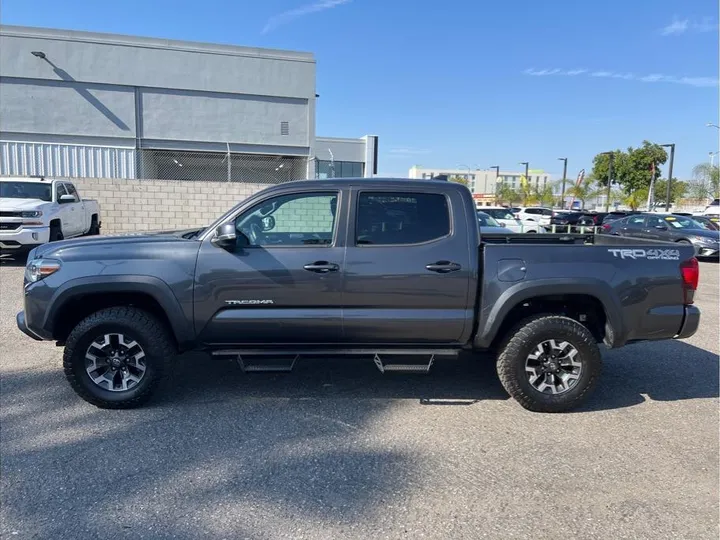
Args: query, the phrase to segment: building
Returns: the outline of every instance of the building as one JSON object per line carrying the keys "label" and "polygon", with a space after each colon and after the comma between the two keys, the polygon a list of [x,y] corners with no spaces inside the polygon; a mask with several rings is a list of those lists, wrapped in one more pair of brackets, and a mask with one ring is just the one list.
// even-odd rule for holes
{"label": "building", "polygon": [[0,26],[0,175],[39,175],[94,178],[249,181],[265,183],[308,177],[372,176],[377,170],[377,136],[367,136],[357,139],[317,137],[315,132],[316,88],[316,61],[309,53],[48,29]]}
{"label": "building", "polygon": [[[413,166],[408,173],[409,178],[418,179],[428,179],[440,176],[461,178],[466,181],[478,206],[492,206],[496,204],[496,194],[501,184],[505,183],[513,189],[518,190],[521,185],[521,177],[525,175],[524,171],[499,171],[499,173],[494,169],[489,170],[464,168],[460,169],[427,168]],[[528,173],[530,185],[537,189],[541,189],[548,185],[555,187],[552,176],[542,170],[530,169]]]}

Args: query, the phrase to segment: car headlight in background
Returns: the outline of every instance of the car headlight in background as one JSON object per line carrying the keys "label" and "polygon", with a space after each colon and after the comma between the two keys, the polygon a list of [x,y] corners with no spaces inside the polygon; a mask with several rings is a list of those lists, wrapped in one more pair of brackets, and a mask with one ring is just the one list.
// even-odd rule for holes
{"label": "car headlight in background", "polygon": [[61,265],[59,261],[44,259],[36,259],[30,261],[27,265],[25,273],[26,280],[31,283],[39,281],[58,271],[60,269]]}
{"label": "car headlight in background", "polygon": [[690,239],[694,242],[695,242],[703,244],[718,244],[718,240],[716,239],[700,236],[695,236]]}
{"label": "car headlight in background", "polygon": [[23,225],[43,225],[43,221],[37,218],[42,218],[43,212],[41,211],[24,211],[20,213],[23,220]]}

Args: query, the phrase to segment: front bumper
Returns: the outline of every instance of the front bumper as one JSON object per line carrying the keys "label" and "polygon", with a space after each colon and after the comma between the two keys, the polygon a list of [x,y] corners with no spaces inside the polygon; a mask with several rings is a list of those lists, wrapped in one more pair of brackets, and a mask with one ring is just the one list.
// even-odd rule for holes
{"label": "front bumper", "polygon": [[0,249],[7,250],[26,250],[48,242],[49,240],[49,227],[23,227],[22,225],[17,229],[8,231],[4,230],[0,231]]}
{"label": "front bumper", "polygon": [[682,325],[676,338],[679,339],[687,338],[695,334],[699,326],[700,318],[700,311],[695,305],[686,305],[684,308],[684,317]]}
{"label": "front bumper", "polygon": [[27,325],[25,319],[25,313],[22,311],[16,314],[16,323],[18,327],[23,333],[32,338],[39,341],[43,341],[43,338],[39,336],[30,330]]}

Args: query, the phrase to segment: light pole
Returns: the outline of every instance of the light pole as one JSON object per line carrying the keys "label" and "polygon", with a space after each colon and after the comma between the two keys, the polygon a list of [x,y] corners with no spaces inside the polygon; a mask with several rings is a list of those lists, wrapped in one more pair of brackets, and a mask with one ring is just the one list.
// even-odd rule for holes
{"label": "light pole", "polygon": [[608,182],[606,194],[606,212],[609,212],[611,187],[613,172],[614,154],[613,150],[608,152],[603,152],[602,155],[609,155],[608,178]]}
{"label": "light pole", "polygon": [[666,212],[669,212],[670,208],[671,189],[673,168],[675,149],[675,143],[670,143],[668,144],[664,144],[659,146],[670,148],[670,158],[668,176],[667,182],[666,197],[666,201],[665,208]]}
{"label": "light pole", "polygon": [[564,161],[563,174],[562,184],[561,201],[561,209],[563,209],[564,211],[565,197],[566,180],[567,170],[567,164],[568,158],[561,158],[563,157],[557,159],[560,160]]}

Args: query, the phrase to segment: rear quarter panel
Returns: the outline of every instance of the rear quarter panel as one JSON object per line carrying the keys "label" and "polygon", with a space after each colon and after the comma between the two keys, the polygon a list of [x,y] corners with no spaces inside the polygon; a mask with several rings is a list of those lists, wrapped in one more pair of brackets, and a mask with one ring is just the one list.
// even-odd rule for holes
{"label": "rear quarter panel", "polygon": [[[474,346],[482,348],[489,346],[505,316],[516,305],[533,297],[557,294],[584,294],[593,296],[601,302],[612,329],[609,346],[618,347],[632,340],[673,338],[678,333],[684,318],[684,301],[680,263],[693,257],[693,248],[664,243],[597,235],[594,245],[485,245],[477,333]],[[525,269],[522,279],[512,280],[519,275],[501,276],[497,269],[507,268],[509,264]]]}

